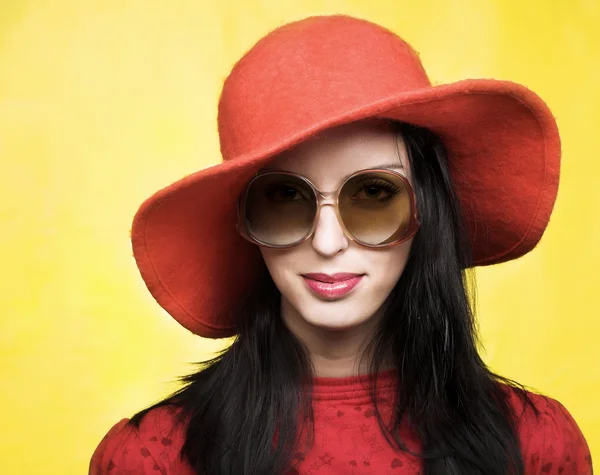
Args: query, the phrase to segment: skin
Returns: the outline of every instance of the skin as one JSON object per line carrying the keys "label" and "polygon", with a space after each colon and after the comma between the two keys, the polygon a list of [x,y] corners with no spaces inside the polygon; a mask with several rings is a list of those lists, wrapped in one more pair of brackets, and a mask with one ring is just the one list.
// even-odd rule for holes
{"label": "skin", "polygon": [[[300,245],[284,250],[261,247],[263,257],[271,275],[282,296],[281,315],[286,325],[304,344],[307,348],[317,376],[342,377],[366,372],[358,364],[361,347],[379,320],[387,298],[403,272],[409,255],[412,239],[395,246],[371,250],[346,238],[332,206],[322,206],[314,235]],[[337,188],[345,176],[363,169],[393,164],[412,183],[406,147],[402,139],[386,122],[379,120],[368,120],[345,125],[328,130],[290,150],[278,155],[270,164],[268,169],[293,172],[305,176],[321,191],[331,191]],[[366,274],[358,286],[340,300],[323,300],[310,291],[301,275],[317,272],[331,274],[342,272]]]}

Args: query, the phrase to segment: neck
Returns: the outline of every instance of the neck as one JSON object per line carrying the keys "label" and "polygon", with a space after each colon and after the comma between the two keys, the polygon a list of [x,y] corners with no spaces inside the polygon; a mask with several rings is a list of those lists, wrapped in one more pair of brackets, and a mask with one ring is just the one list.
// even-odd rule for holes
{"label": "neck", "polygon": [[[368,373],[370,356],[365,354],[365,346],[371,333],[375,328],[379,318],[375,316],[359,325],[341,329],[333,329],[314,325],[308,322],[291,307],[282,301],[282,319],[288,328],[305,346],[309,354],[313,367],[314,375],[320,377],[344,377]],[[385,364],[382,369],[392,369],[392,364]]]}

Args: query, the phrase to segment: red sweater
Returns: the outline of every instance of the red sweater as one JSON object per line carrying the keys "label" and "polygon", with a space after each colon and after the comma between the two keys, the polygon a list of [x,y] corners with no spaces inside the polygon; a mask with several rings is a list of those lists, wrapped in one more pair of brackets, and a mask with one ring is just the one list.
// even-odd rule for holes
{"label": "red sweater", "polygon": [[[341,378],[314,378],[313,401],[315,421],[315,442],[311,450],[294,456],[299,463],[289,474],[376,475],[398,475],[421,474],[422,465],[419,459],[404,452],[393,451],[380,432],[366,385],[367,376]],[[124,419],[113,426],[100,443],[91,459],[90,475],[151,474],[190,475],[194,473],[189,466],[179,460],[179,452],[184,440],[183,431],[171,432],[173,409],[162,407],[149,412],[143,420],[138,430],[128,424],[128,419]],[[564,406],[554,399],[533,393],[528,394],[541,413],[538,421],[529,407],[519,421],[519,433],[527,475],[540,474],[589,475],[593,473],[590,451],[587,443],[576,422]],[[382,373],[378,402],[384,421],[391,413],[391,403],[395,373],[391,370]],[[410,449],[418,450],[420,446],[410,430],[404,429],[401,434]],[[514,393],[510,399],[520,415],[523,405]]]}

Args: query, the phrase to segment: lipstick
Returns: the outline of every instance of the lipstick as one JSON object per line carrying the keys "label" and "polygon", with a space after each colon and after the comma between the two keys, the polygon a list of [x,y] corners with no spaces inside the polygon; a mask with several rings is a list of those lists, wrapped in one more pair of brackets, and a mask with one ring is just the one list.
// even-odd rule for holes
{"label": "lipstick", "polygon": [[365,274],[338,273],[331,275],[319,273],[303,274],[302,276],[309,289],[320,298],[330,300],[338,299],[346,295],[354,289],[360,282]]}

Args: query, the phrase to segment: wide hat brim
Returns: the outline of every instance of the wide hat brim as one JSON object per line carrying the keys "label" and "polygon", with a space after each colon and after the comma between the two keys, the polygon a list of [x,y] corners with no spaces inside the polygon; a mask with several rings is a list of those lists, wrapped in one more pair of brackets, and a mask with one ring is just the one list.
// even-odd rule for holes
{"label": "wide hat brim", "polygon": [[143,203],[134,218],[131,233],[134,256],[145,283],[156,301],[188,330],[203,337],[220,338],[234,335],[233,305],[250,286],[264,266],[258,247],[244,240],[236,231],[237,198],[252,175],[276,154],[305,140],[324,129],[369,117],[387,118],[425,127],[441,137],[448,152],[450,170],[466,222],[473,249],[474,265],[490,265],[518,258],[533,249],[540,239],[548,223],[558,190],[560,155],[559,135],[555,121],[548,107],[535,93],[516,83],[489,79],[470,79],[453,83],[400,92],[342,115],[337,115],[287,137],[269,149],[261,149],[194,173],[157,192]]}

